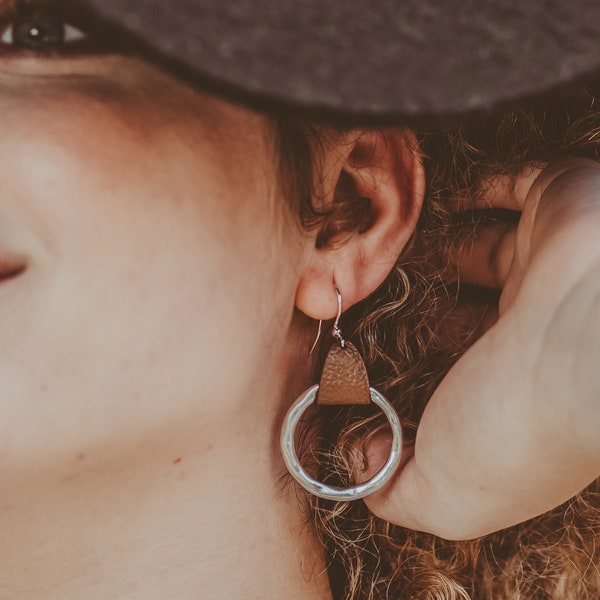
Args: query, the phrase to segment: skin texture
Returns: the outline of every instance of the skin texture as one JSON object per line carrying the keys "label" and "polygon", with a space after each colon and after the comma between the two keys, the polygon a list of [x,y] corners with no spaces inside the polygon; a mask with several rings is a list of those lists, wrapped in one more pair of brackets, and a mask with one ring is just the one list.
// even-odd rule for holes
{"label": "skin texture", "polygon": [[305,520],[296,490],[286,482],[276,442],[283,413],[301,390],[313,382],[307,351],[316,327],[302,312],[320,320],[336,314],[335,280],[348,307],[372,291],[385,277],[414,229],[423,193],[423,172],[400,133],[354,132],[326,149],[317,197],[325,206],[333,200],[342,171],[353,180],[355,192],[371,198],[376,212],[369,230],[333,248],[315,249],[315,232],[304,232],[279,187],[272,128],[264,117],[193,90],[134,56],[5,53],[0,56],[1,161],[0,258],[21,272],[0,282],[0,538],[0,597],[37,599],[104,598],[330,598],[324,559]]}
{"label": "skin texture", "polygon": [[[281,265],[303,265],[305,248],[276,191],[266,127],[261,117],[193,93],[139,62],[120,58],[52,62],[33,59],[3,63],[1,108],[5,123],[2,147],[2,244],[24,258],[25,272],[1,286],[3,344],[0,352],[2,469],[2,592],[9,597],[165,597],[168,589],[184,596],[200,589],[203,597],[234,597],[236,582],[217,579],[221,560],[235,561],[250,573],[261,573],[248,587],[249,597],[258,597],[263,586],[297,597],[320,597],[326,590],[317,553],[299,532],[300,518],[289,520],[291,499],[276,496],[270,432],[277,408],[269,399],[285,385],[285,370],[264,373],[264,366],[284,361],[283,338],[272,324],[290,328],[297,274]],[[242,530],[262,552],[257,555],[240,543]],[[299,549],[286,540],[295,531]],[[299,551],[306,564],[293,563]]]}

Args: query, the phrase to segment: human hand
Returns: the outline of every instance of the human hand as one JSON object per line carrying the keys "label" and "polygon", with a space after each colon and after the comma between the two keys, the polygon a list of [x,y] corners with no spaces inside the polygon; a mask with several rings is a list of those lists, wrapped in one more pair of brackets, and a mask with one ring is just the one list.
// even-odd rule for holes
{"label": "human hand", "polygon": [[[506,208],[522,212],[518,227],[486,231],[475,238],[469,250],[463,253],[462,279],[468,283],[501,288],[498,321],[453,367],[430,400],[417,431],[414,454],[385,490],[364,499],[371,510],[385,520],[450,539],[471,539],[515,524],[551,509],[571,497],[600,475],[600,231],[600,164],[584,159],[567,159],[541,171],[532,168],[515,182],[500,178],[492,182],[479,207]],[[378,437],[368,450],[371,465],[387,453],[386,440]]]}

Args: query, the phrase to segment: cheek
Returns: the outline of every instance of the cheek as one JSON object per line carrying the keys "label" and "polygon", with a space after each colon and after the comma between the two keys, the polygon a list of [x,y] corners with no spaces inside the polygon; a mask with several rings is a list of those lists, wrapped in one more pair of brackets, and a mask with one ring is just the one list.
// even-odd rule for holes
{"label": "cheek", "polygon": [[0,349],[1,386],[0,419],[4,426],[3,439],[48,448],[48,430],[67,448],[101,437],[140,434],[195,417],[207,421],[218,414],[225,418],[266,365],[276,361],[279,348],[272,324],[289,322],[296,284],[291,266],[297,259],[297,245],[287,235],[281,208],[275,207],[273,186],[265,176],[267,160],[256,152],[249,165],[249,153],[236,145],[218,146],[202,128],[191,144],[172,130],[132,128],[125,119],[104,107],[64,101],[54,110],[24,111],[20,125],[7,130],[1,145],[0,175],[5,183],[1,212],[14,222],[15,239],[30,255],[28,272],[4,289],[0,304],[0,326],[8,343]]}

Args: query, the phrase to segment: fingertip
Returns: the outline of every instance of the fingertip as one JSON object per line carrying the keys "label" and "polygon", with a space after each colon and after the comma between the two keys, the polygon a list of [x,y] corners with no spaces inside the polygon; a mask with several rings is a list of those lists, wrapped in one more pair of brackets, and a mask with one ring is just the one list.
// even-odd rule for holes
{"label": "fingertip", "polygon": [[[405,469],[413,457],[414,451],[413,446],[404,446],[400,463],[396,471],[384,488],[364,498],[367,508],[376,516],[384,520],[397,525],[412,527],[414,526],[406,509],[410,504],[409,499],[405,497]],[[363,444],[363,448],[365,469],[355,475],[356,483],[362,483],[373,477],[382,468],[389,456],[392,444],[392,434],[386,431],[375,434]]]}
{"label": "fingertip", "polygon": [[355,478],[358,483],[363,483],[370,479],[379,472],[384,465],[391,451],[392,443],[392,437],[390,433],[386,431],[382,431],[373,435],[362,443],[362,449],[364,458],[363,463],[363,468],[357,471]]}

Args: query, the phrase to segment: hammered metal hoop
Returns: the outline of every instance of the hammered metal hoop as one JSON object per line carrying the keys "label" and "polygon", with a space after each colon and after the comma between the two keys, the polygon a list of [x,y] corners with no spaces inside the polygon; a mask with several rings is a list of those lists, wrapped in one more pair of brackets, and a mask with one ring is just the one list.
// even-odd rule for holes
{"label": "hammered metal hoop", "polygon": [[363,498],[379,490],[386,484],[397,468],[401,459],[402,439],[401,428],[399,418],[394,408],[385,397],[371,386],[370,395],[372,402],[379,406],[387,418],[392,431],[392,444],[390,454],[386,462],[379,472],[369,480],[361,484],[346,488],[338,488],[327,485],[311,477],[303,468],[297,455],[294,442],[296,428],[303,414],[316,398],[319,387],[317,383],[301,395],[290,408],[284,420],[280,439],[282,455],[289,471],[296,481],[310,493],[319,497],[332,500],[349,501]]}

